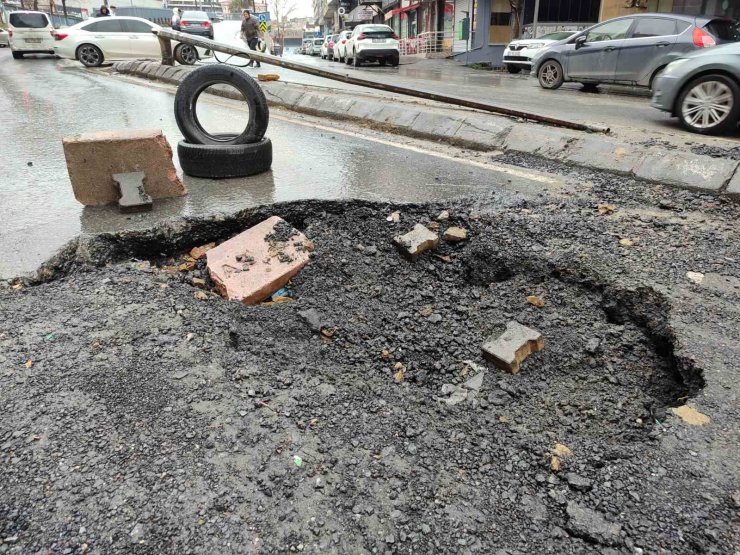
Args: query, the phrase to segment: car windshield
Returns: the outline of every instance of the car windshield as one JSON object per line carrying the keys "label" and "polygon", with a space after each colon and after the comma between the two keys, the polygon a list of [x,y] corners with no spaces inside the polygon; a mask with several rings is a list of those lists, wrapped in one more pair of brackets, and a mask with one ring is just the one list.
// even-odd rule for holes
{"label": "car windshield", "polygon": [[314,45],[319,45],[323,44],[324,39],[315,39],[314,41]]}
{"label": "car windshield", "polygon": [[567,30],[566,32],[555,32],[544,35],[538,38],[544,40],[562,40],[568,38],[575,33]]}
{"label": "car windshield", "polygon": [[49,23],[47,18],[44,14],[38,13],[11,13],[9,19],[9,24],[16,28],[43,28],[47,27]]}
{"label": "car windshield", "polygon": [[209,20],[207,13],[203,12],[189,11],[185,11],[183,14],[181,19],[186,20],[201,21],[205,20]]}
{"label": "car windshield", "polygon": [[709,22],[705,27],[708,32],[723,42],[736,42],[740,41],[740,21],[727,19],[716,19]]}
{"label": "car windshield", "polygon": [[374,26],[368,26],[361,29],[361,33],[362,33],[368,36],[380,38],[390,38],[394,34],[393,30],[389,27],[380,25]]}

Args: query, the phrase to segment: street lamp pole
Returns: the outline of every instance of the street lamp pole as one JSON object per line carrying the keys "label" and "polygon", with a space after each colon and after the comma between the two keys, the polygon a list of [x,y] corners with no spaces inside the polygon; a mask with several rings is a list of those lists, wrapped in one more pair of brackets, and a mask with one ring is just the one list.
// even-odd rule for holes
{"label": "street lamp pole", "polygon": [[536,38],[537,34],[537,30],[538,20],[539,10],[540,0],[535,0],[534,13],[533,23],[532,38]]}

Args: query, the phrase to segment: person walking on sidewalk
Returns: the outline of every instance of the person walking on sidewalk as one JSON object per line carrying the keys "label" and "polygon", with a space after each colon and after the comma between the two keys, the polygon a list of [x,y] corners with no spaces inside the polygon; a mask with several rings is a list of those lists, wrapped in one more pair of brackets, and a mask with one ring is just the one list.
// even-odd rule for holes
{"label": "person walking on sidewalk", "polygon": [[[249,10],[245,9],[242,13],[242,19],[241,32],[242,38],[248,45],[251,50],[257,50],[259,41],[259,24],[257,19],[251,16]],[[254,64],[254,60],[250,60],[246,67],[252,67]],[[256,61],[256,67],[261,67],[260,61]]]}

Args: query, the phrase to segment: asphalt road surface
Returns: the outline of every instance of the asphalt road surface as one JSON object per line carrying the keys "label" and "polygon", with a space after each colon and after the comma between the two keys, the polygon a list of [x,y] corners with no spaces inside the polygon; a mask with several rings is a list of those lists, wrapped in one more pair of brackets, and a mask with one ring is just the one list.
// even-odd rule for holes
{"label": "asphalt road surface", "polygon": [[[98,232],[151,225],[156,220],[184,215],[195,216],[220,212],[229,213],[257,204],[306,198],[363,198],[414,202],[468,195],[508,182],[522,188],[539,183],[522,176],[490,170],[484,166],[432,155],[403,147],[401,138],[390,137],[390,141],[368,140],[355,135],[337,133],[328,121],[325,127],[273,113],[268,135],[274,143],[273,171],[250,178],[215,181],[183,177],[189,196],[158,202],[153,212],[135,216],[118,214],[116,207],[84,208],[73,198],[62,147],[62,138],[76,133],[127,128],[161,128],[174,148],[181,137],[173,116],[173,87],[142,86],[85,70],[77,63],[41,56],[15,61],[6,48],[0,52],[0,110],[4,140],[0,141],[0,158],[3,162],[0,181],[0,279],[33,271],[49,255],[80,232]],[[211,131],[234,131],[247,115],[235,102],[211,96],[199,104],[199,117]]]}

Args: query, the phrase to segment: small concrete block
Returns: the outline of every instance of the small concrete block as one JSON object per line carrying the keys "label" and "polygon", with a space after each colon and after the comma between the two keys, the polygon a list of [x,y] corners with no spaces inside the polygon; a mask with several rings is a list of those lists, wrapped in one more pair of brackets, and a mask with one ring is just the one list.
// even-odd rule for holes
{"label": "small concrete block", "polygon": [[501,369],[515,375],[519,370],[520,363],[531,353],[544,350],[544,339],[540,332],[525,326],[515,321],[508,322],[504,333],[496,337],[492,337],[485,341],[482,347],[482,353],[485,358]]}
{"label": "small concrete block", "polygon": [[736,200],[740,201],[740,166],[736,171],[733,178],[730,181],[725,193],[732,198]]}
{"label": "small concrete block", "polygon": [[310,241],[301,233],[281,218],[273,216],[212,249],[207,252],[207,269],[219,293],[228,300],[238,300],[246,304],[257,304],[281,288],[309,262]]}
{"label": "small concrete block", "polygon": [[454,226],[449,228],[445,231],[443,235],[443,239],[448,242],[458,242],[465,241],[468,237],[468,233],[466,229],[459,227]]}
{"label": "small concrete block", "polygon": [[118,203],[120,192],[112,176],[120,173],[142,172],[146,175],[145,186],[146,193],[155,199],[182,196],[188,193],[177,175],[172,159],[172,149],[160,129],[127,129],[114,131],[86,133],[63,138],[63,147],[70,179],[75,197],[83,205],[102,205]]}
{"label": "small concrete block", "polygon": [[144,184],[145,174],[141,172],[126,173],[114,174],[112,177],[119,187],[121,194],[119,201],[119,207],[122,212],[139,212],[152,210],[152,198],[145,191]]}
{"label": "small concrete block", "polygon": [[675,152],[662,149],[650,149],[641,164],[636,168],[634,173],[638,177],[648,180],[692,189],[716,192],[730,181],[738,166],[738,162],[733,160],[700,155],[684,152]]}
{"label": "small concrete block", "polygon": [[629,174],[641,163],[645,153],[640,149],[632,145],[604,139],[587,136],[572,142],[565,154],[564,159],[568,162],[581,166],[603,170]]}
{"label": "small concrete block", "polygon": [[463,124],[463,119],[456,117],[444,114],[429,112],[422,112],[414,121],[411,127],[413,131],[422,135],[443,136],[454,136]]}
{"label": "small concrete block", "polygon": [[427,251],[436,247],[439,242],[439,236],[421,224],[416,224],[412,230],[404,235],[395,237],[393,241],[402,253],[414,261],[418,256]]}
{"label": "small concrete block", "polygon": [[504,141],[504,149],[536,155],[551,158],[561,158],[569,144],[575,140],[575,135],[568,134],[561,131],[548,129],[543,126],[534,127],[523,124],[514,125]]}

